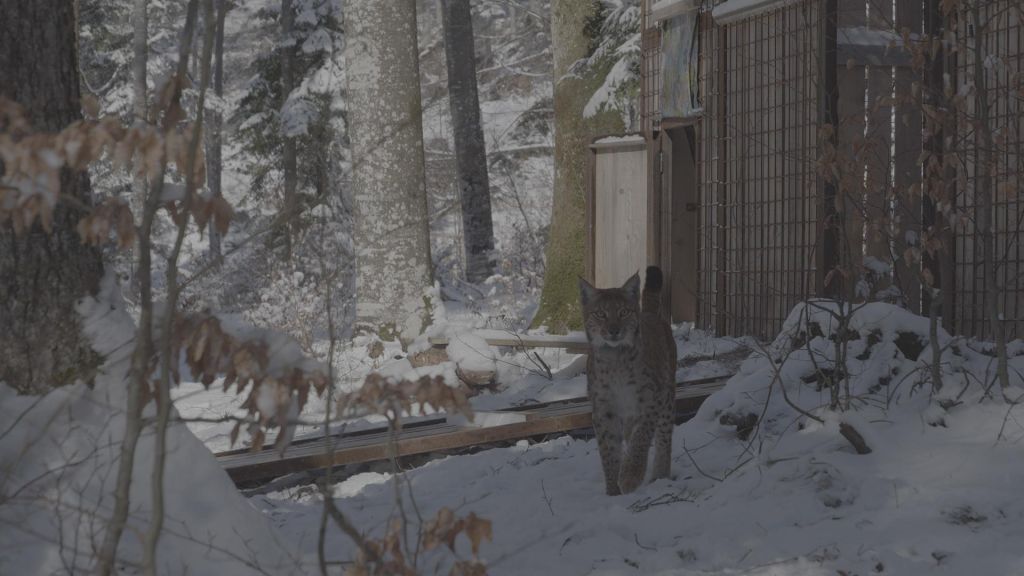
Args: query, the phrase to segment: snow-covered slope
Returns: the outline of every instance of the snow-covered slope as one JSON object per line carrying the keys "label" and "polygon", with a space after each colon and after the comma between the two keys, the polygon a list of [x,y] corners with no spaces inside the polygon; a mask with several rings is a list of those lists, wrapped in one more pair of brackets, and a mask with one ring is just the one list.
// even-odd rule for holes
{"label": "snow-covered slope", "polygon": [[[1020,445],[1024,432],[1013,407],[1000,398],[983,399],[985,375],[991,364],[981,344],[942,337],[944,386],[940,393],[932,393],[926,362],[927,320],[882,303],[859,308],[850,319],[849,373],[852,410],[828,411],[829,394],[811,376],[831,367],[836,305],[815,303],[795,310],[778,339],[750,357],[727,387],[707,401],[695,418],[675,430],[673,478],[646,485],[632,495],[605,497],[595,442],[563,438],[434,461],[403,476],[423,517],[431,518],[442,506],[492,519],[495,538],[481,551],[493,574],[749,574],[762,575],[973,574],[1024,575],[1019,543],[1024,536],[1024,503],[1019,497],[1024,468]],[[393,475],[362,473],[335,486],[336,503],[359,525],[376,537],[397,513]],[[255,498],[309,560],[320,511],[319,498],[307,487]],[[863,436],[872,453],[859,455],[839,431],[840,422],[850,425]],[[328,548],[337,560],[352,556],[353,545],[339,534],[332,534]],[[755,427],[745,432],[735,424],[753,413]],[[799,413],[781,395],[783,386],[791,403],[823,422]],[[1024,356],[1010,360],[1015,371],[1024,370]]]}
{"label": "snow-covered slope", "polygon": [[[92,390],[83,384],[56,389],[44,397],[18,396],[11,388],[0,385],[0,575],[29,575],[87,573],[93,566],[112,510],[118,458],[124,431],[125,383],[134,325],[116,297],[110,294],[109,277],[106,296],[83,305],[87,329],[100,352],[110,355]],[[166,519],[158,551],[157,574],[199,574],[238,575],[299,573],[289,546],[256,508],[243,498],[203,444],[180,422],[168,428],[165,495]],[[119,566],[132,574],[142,558],[142,541],[148,527],[152,500],[150,482],[154,448],[152,427],[140,439],[134,464],[129,521],[118,552]],[[152,402],[146,415],[155,412]]]}

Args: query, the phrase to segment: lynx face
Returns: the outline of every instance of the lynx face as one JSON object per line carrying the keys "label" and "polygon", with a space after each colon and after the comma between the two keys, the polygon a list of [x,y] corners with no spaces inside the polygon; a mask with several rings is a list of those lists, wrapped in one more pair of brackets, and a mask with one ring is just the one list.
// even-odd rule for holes
{"label": "lynx face", "polygon": [[580,294],[585,327],[588,338],[594,346],[605,346],[612,347],[625,346],[629,347],[635,345],[640,323],[639,289],[640,285],[639,275],[634,274],[621,288],[597,289],[584,279],[580,278]]}

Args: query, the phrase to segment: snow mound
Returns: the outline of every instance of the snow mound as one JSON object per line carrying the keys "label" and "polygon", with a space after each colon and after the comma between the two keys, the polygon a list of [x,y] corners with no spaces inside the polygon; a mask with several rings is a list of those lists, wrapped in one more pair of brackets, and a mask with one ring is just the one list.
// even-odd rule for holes
{"label": "snow mound", "polygon": [[[0,437],[0,574],[50,574],[89,571],[93,566],[113,507],[118,458],[125,427],[126,376],[130,359],[133,322],[119,304],[108,281],[100,301],[90,299],[79,306],[86,319],[85,328],[106,361],[92,389],[83,384],[59,388],[42,397],[19,396],[10,388],[0,384],[0,422],[4,423]],[[210,453],[185,425],[177,422],[168,428],[165,491],[166,520],[159,544],[157,574],[196,574],[247,575],[255,573],[297,574],[295,557],[265,517],[242,497]],[[130,516],[117,554],[122,569],[141,562],[143,536],[148,528],[151,505],[150,483],[155,435],[150,427],[138,442],[130,495]],[[145,415],[152,418],[156,411],[151,403]]]}
{"label": "snow mound", "polygon": [[[618,574],[808,576],[844,574],[954,575],[967,574],[1024,574],[1018,543],[1024,538],[1024,504],[1018,495],[1024,472],[1019,445],[1024,433],[1013,408],[998,394],[983,399],[993,364],[985,346],[940,332],[942,389],[932,391],[927,320],[885,303],[847,308],[831,302],[812,301],[795,308],[775,342],[762,346],[743,341],[756,350],[724,389],[709,398],[694,419],[676,428],[673,446],[673,479],[646,484],[633,494],[607,498],[595,441],[563,438],[436,460],[399,476],[380,474],[356,476],[335,488],[336,503],[359,526],[370,527],[370,536],[379,537],[396,513],[395,491],[416,495],[417,512],[428,519],[444,506],[493,520],[494,539],[480,550],[490,574]],[[321,504],[309,489],[258,497],[255,501],[284,527],[287,537],[311,556]],[[837,374],[835,333],[846,331],[846,372],[839,385],[850,390],[850,409],[831,411],[827,379]],[[328,535],[328,549],[334,560],[350,559],[356,550],[341,534]],[[860,455],[839,430],[842,424],[856,429],[872,452]],[[692,358],[708,353],[697,335],[681,346],[697,346]],[[1011,370],[1024,372],[1024,356],[1011,358]]]}

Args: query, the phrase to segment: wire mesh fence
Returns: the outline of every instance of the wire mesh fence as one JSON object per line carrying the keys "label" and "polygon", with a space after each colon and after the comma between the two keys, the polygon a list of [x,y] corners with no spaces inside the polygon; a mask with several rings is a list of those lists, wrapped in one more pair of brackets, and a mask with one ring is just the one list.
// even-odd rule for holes
{"label": "wire mesh fence", "polygon": [[[958,93],[969,93],[958,124],[961,128],[955,152],[961,167],[956,203],[960,222],[955,234],[955,268],[954,329],[959,333],[982,336],[992,335],[988,306],[994,298],[1009,338],[1024,336],[1024,255],[1021,248],[1021,229],[1024,222],[1024,207],[1018,182],[1024,166],[1022,109],[1024,61],[1024,8],[1017,2],[1006,0],[965,3],[957,16],[959,45],[955,58]],[[992,274],[986,278],[987,260],[991,260]],[[985,211],[986,200],[982,195],[988,195],[991,209]],[[986,254],[986,240],[990,243],[991,254]]]}
{"label": "wire mesh fence", "polygon": [[641,68],[640,131],[645,134],[650,134],[659,127],[661,104],[661,29],[653,19],[652,8],[655,0],[641,0],[642,4],[641,19],[641,49],[642,53]]}
{"label": "wire mesh fence", "polygon": [[[942,299],[941,320],[949,332],[986,338],[992,334],[990,302],[996,301],[1008,337],[1024,335],[1024,259],[1020,239],[1024,216],[1018,181],[1023,165],[1024,7],[1012,0],[962,1],[956,18],[958,50],[949,50],[945,90],[966,102],[952,134],[945,137],[955,199],[952,208],[924,193],[922,160],[928,152],[927,106],[911,97],[928,78],[911,50],[927,30],[927,11],[941,12],[942,0],[802,0],[781,3],[746,17],[714,21],[711,0],[700,3],[699,90],[703,113],[697,126],[698,252],[697,324],[721,333],[772,337],[796,302],[821,294],[855,301],[887,300],[926,315],[931,298]],[[659,103],[663,57],[656,23],[650,16],[651,0],[643,0],[642,120],[645,132],[656,132],[663,123]],[[941,255],[930,257],[922,243],[939,213],[955,224]],[[991,210],[981,210],[984,193],[991,194]]]}
{"label": "wire mesh fence", "polygon": [[815,172],[818,105],[819,66],[817,59],[820,26],[817,2],[800,2],[728,26],[715,25],[707,11],[702,18],[700,74],[704,95],[704,113],[698,157],[698,180],[700,204],[699,257],[700,290],[699,323],[723,333],[769,336],[775,333],[794,304],[813,294],[819,201]]}

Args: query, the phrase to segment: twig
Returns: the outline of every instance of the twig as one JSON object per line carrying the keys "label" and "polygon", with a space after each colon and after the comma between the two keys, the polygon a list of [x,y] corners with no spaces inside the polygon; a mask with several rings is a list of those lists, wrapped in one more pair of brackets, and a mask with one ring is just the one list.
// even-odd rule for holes
{"label": "twig", "polygon": [[839,425],[839,429],[842,436],[847,439],[854,448],[858,454],[862,455],[869,454],[873,451],[869,447],[861,434],[851,425],[845,422],[841,422]]}
{"label": "twig", "polygon": [[[174,318],[180,292],[178,284],[178,263],[188,225],[187,211],[186,216],[178,226],[174,247],[167,261],[166,277],[167,289],[160,346],[160,377],[157,383],[158,417],[155,438],[155,452],[151,480],[153,507],[152,519],[144,543],[143,568],[147,576],[156,576],[156,561],[157,547],[164,524],[164,477],[166,462],[166,437],[171,406],[170,388],[171,384],[172,365],[176,360],[173,356],[173,336]],[[204,26],[201,74],[196,119],[192,128],[192,136],[187,153],[185,171],[186,192],[184,201],[187,207],[196,188],[195,170],[205,113],[205,101],[211,75],[211,61],[214,37],[213,0],[203,0],[203,20]],[[189,5],[190,12],[197,9],[194,0]]]}
{"label": "twig", "polygon": [[709,474],[704,471],[697,463],[688,449],[684,442],[683,449],[688,458],[693,465],[697,472],[706,477],[717,482],[723,482],[725,478],[720,478]]}
{"label": "twig", "polygon": [[541,479],[540,483],[542,490],[542,496],[548,508],[551,515],[555,516],[552,505],[552,500],[547,493],[546,490],[543,479]]}
{"label": "twig", "polygon": [[640,543],[638,538],[638,534],[634,532],[634,540],[638,547],[642,548],[642,549],[650,551],[655,551],[655,553],[658,549],[656,547],[646,546]]}
{"label": "twig", "polygon": [[[147,198],[138,236],[140,251],[140,286],[142,305],[128,384],[126,427],[120,455],[114,495],[115,501],[114,509],[96,559],[95,573],[101,576],[109,576],[113,570],[121,537],[126,524],[129,510],[130,490],[136,449],[141,430],[142,389],[149,386],[150,362],[153,349],[152,330],[153,310],[151,270],[151,237],[153,224],[159,204],[168,157],[163,153],[155,183]],[[188,56],[197,16],[198,0],[190,0],[186,13],[185,27],[179,53],[177,69],[171,81],[175,83],[168,104],[168,109],[178,106],[187,72]],[[174,128],[175,117],[167,113],[161,128],[166,132]]]}
{"label": "twig", "polygon": [[355,542],[366,559],[371,562],[377,563],[381,560],[374,550],[368,546],[366,541],[355,527],[344,515],[337,507],[332,499],[326,497],[324,504],[330,517],[341,530]]}

